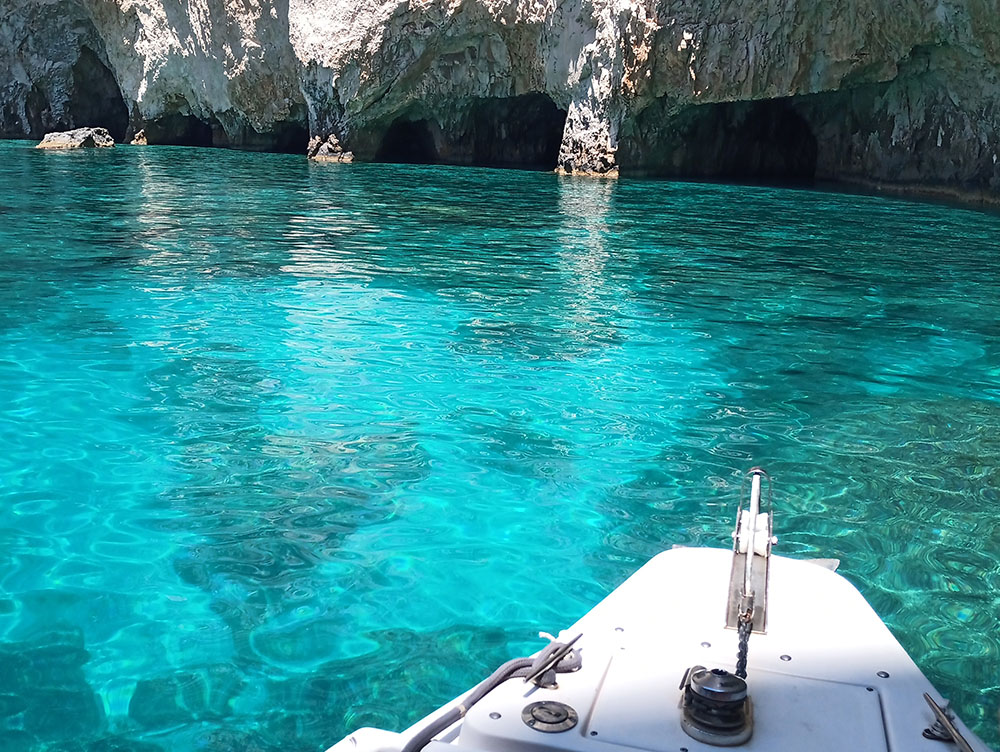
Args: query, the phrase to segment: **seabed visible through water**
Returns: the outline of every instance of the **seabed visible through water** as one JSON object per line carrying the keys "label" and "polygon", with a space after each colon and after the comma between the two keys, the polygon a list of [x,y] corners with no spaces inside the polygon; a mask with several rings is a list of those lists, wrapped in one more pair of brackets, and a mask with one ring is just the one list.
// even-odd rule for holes
{"label": "seabed visible through water", "polygon": [[321,750],[361,724],[402,729],[509,658],[538,648],[535,633],[566,627],[648,558],[671,544],[726,546],[743,471],[759,463],[774,477],[778,554],[836,558],[921,667],[986,743],[1000,745],[1000,520],[1000,216],[930,204],[806,190],[629,180],[595,181],[513,171],[382,165],[314,165],[300,157],[161,147],[53,154],[33,151],[27,142],[1,142],[0,161],[0,749],[54,751]]}

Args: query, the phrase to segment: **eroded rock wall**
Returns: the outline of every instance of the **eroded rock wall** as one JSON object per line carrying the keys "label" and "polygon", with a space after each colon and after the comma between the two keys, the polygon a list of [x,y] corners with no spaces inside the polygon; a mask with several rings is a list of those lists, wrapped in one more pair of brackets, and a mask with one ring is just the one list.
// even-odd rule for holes
{"label": "eroded rock wall", "polygon": [[[882,186],[977,194],[988,200],[1000,190],[998,109],[1000,58],[1000,18],[987,2],[911,2],[901,3],[784,3],[781,9],[767,2],[733,23],[704,23],[697,10],[659,28],[646,86],[631,107],[619,141],[619,161],[624,170],[667,175],[770,177],[783,174],[782,161],[799,178],[811,144],[815,142],[814,178]],[[668,57],[670,46],[688,55],[686,87],[677,78],[679,62]]]}
{"label": "eroded rock wall", "polygon": [[174,143],[304,151],[308,134],[307,109],[299,82],[300,65],[289,39],[287,3],[246,0],[191,0],[183,3],[152,0],[11,0],[15,7],[0,24],[0,130],[6,136],[40,137],[45,130],[92,125],[106,126],[119,140],[144,127],[150,143]]}
{"label": "eroded rock wall", "polygon": [[764,0],[754,3],[720,0],[194,0],[184,3],[148,0],[8,0],[16,6],[0,24],[0,133],[39,137],[44,130],[102,124],[118,136],[143,128],[150,143],[188,143],[304,152],[307,137],[333,138],[356,158],[534,167],[572,172],[810,180],[815,178],[957,191],[989,197],[1000,193],[1000,110],[1000,18],[993,0]]}

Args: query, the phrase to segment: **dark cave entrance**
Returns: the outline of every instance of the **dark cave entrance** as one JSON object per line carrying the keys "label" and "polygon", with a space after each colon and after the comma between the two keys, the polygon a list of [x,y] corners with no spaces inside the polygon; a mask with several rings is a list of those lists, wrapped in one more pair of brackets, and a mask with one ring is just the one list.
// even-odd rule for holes
{"label": "dark cave entrance", "polygon": [[[66,115],[73,127],[105,127],[116,142],[124,141],[129,121],[129,112],[113,73],[89,47],[84,46],[72,68],[72,77],[73,81],[70,98],[67,104]],[[36,125],[31,123],[32,129]]]}
{"label": "dark cave entrance", "polygon": [[527,94],[515,97],[495,98],[478,98],[467,102],[461,125],[444,133],[427,119],[416,120],[400,118],[394,121],[382,137],[373,161],[419,164],[447,164],[546,170],[555,169],[567,115],[546,94]]}
{"label": "dark cave entrance", "polygon": [[428,120],[400,120],[393,122],[383,137],[381,144],[375,155],[375,161],[382,162],[417,164],[434,164],[439,162],[438,153]]}
{"label": "dark cave entrance", "polygon": [[[148,144],[230,148],[252,151],[305,154],[308,141],[308,126],[304,108],[290,112],[293,119],[276,122],[269,131],[259,132],[247,123],[237,124],[228,132],[216,118],[203,119],[190,114],[170,113],[146,122],[143,127]],[[183,108],[187,110],[187,103],[183,102]]]}
{"label": "dark cave entrance", "polygon": [[215,139],[215,146],[227,146],[237,149],[252,151],[279,153],[306,154],[308,142],[308,127],[300,122],[292,121],[279,121],[274,124],[271,130],[259,132],[247,124],[240,128],[233,137],[221,132],[217,133]]}
{"label": "dark cave entrance", "polygon": [[668,124],[653,124],[644,112],[640,117],[635,132],[655,134],[650,137],[634,136],[634,142],[626,145],[623,168],[636,167],[638,171],[674,177],[774,183],[808,183],[814,181],[817,164],[817,140],[809,124],[792,106],[788,98],[767,100],[717,103],[693,106],[676,115]]}
{"label": "dark cave entrance", "polygon": [[292,105],[287,119],[274,122],[269,130],[260,132],[247,123],[242,124],[227,135],[221,132],[215,134],[215,145],[253,151],[280,153],[306,154],[309,137],[308,114],[304,105]]}
{"label": "dark cave entrance", "polygon": [[557,164],[560,145],[567,115],[566,111],[558,108],[546,94],[527,94],[515,97],[476,100],[470,119],[472,150],[471,163],[480,166],[549,170],[554,170]]}
{"label": "dark cave entrance", "polygon": [[218,144],[214,135],[217,130],[220,136],[224,136],[218,123],[208,123],[192,115],[183,115],[176,113],[171,113],[149,121],[145,123],[143,128],[148,144],[155,145],[169,145],[210,147]]}
{"label": "dark cave entrance", "polygon": [[295,121],[283,121],[275,124],[272,134],[272,143],[269,150],[280,153],[299,154],[306,154],[309,137],[308,124]]}

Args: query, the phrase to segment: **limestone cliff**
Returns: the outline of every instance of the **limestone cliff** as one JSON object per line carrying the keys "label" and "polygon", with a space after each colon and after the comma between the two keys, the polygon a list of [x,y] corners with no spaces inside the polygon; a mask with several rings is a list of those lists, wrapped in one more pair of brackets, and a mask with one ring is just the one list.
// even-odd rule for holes
{"label": "limestone cliff", "polygon": [[304,152],[307,137],[330,137],[357,158],[534,167],[578,172],[849,181],[961,193],[995,201],[1000,193],[1000,80],[1000,17],[992,0],[760,0],[415,0],[116,0],[7,0],[15,6],[0,23],[0,135],[38,137],[46,130],[87,125],[105,125],[119,141],[142,127],[150,143],[188,143]]}
{"label": "limestone cliff", "polygon": [[0,23],[0,135],[39,137],[46,130],[92,125],[106,126],[118,142],[143,127],[150,143],[197,144],[296,151],[307,134],[306,106],[299,83],[300,64],[290,43],[287,8],[236,0],[193,0],[186,2],[156,0],[6,0],[15,6]]}

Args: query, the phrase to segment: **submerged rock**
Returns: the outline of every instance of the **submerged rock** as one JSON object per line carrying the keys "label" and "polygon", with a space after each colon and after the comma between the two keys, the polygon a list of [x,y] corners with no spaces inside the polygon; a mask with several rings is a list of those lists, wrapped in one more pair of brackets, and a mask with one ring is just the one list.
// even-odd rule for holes
{"label": "submerged rock", "polygon": [[0,739],[6,739],[7,730],[16,726],[32,739],[42,742],[93,738],[104,730],[105,718],[102,702],[87,681],[82,667],[90,658],[84,646],[82,631],[73,628],[51,630],[24,642],[0,642]]}
{"label": "submerged rock", "polygon": [[116,143],[105,128],[80,128],[68,131],[47,133],[36,148],[43,149],[65,149],[91,147],[113,147]]}
{"label": "submerged rock", "polygon": [[146,728],[165,728],[195,721],[202,715],[205,709],[205,693],[203,684],[195,674],[187,672],[181,672],[176,674],[139,680],[129,706],[129,717],[139,725]]}
{"label": "submerged rock", "polygon": [[244,683],[239,674],[227,663],[205,667],[192,671],[180,671],[138,681],[129,705],[128,716],[140,726],[147,729],[164,729],[209,718],[220,718],[231,714],[230,702],[243,690]]}

